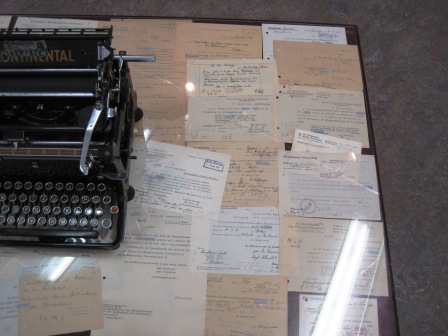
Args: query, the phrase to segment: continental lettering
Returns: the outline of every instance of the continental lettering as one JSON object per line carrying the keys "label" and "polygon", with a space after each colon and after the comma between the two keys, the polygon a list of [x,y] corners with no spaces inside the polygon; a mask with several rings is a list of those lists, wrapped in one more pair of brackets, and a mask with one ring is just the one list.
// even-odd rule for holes
{"label": "continental lettering", "polygon": [[60,50],[56,49],[46,51],[46,53],[38,55],[33,55],[32,53],[20,55],[12,55],[5,50],[0,50],[0,63],[60,63],[75,62],[73,55],[71,50]]}

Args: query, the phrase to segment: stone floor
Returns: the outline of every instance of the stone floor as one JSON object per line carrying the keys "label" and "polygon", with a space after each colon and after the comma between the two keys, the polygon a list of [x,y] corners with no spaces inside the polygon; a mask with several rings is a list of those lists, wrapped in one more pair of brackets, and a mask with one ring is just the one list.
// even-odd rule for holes
{"label": "stone floor", "polygon": [[447,279],[448,195],[448,27],[445,20],[448,16],[448,4],[442,0],[372,0],[366,1],[344,0],[335,1],[313,0],[296,1],[292,0],[215,1],[181,0],[127,0],[70,1],[4,0],[0,3],[0,14],[97,15],[184,17],[244,19],[304,22],[356,24],[359,29],[372,117],[388,232],[401,335],[448,335]]}

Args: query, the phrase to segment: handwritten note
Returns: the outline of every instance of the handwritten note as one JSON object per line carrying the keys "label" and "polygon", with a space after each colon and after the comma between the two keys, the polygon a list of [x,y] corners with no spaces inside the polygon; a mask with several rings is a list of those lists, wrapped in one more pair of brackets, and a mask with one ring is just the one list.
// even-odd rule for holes
{"label": "handwritten note", "polygon": [[280,84],[285,85],[298,85],[323,87],[334,89],[362,91],[363,87],[361,69],[358,51],[358,47],[354,45],[344,45],[302,42],[280,41],[274,41],[274,57],[277,61],[279,80]]}
{"label": "handwritten note", "polygon": [[21,277],[19,281],[19,335],[43,335],[73,332],[103,328],[102,296],[101,285],[101,273],[99,268],[66,271],[59,279],[52,281],[39,275],[26,275]]}
{"label": "handwritten note", "polygon": [[287,281],[285,277],[271,276],[247,276],[223,274],[219,275],[209,274],[207,284],[206,318],[205,335],[211,336],[250,335],[279,336],[278,335],[287,335]]}
{"label": "handwritten note", "polygon": [[362,144],[360,142],[348,140],[313,132],[305,131],[307,130],[296,129],[294,135],[291,151],[301,151],[335,153],[353,153],[356,155],[361,155],[362,148]]}

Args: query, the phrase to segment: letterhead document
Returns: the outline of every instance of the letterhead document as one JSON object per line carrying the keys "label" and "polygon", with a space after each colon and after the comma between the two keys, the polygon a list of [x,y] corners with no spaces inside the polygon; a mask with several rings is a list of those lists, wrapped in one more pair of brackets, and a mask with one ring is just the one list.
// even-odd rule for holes
{"label": "letterhead document", "polygon": [[209,274],[207,284],[207,305],[205,334],[219,336],[244,335],[282,336],[287,334],[288,315],[287,310],[287,285],[285,277],[271,276],[248,276],[221,274]]}
{"label": "letterhead document", "polygon": [[277,62],[279,79],[279,83],[283,85],[299,85],[335,89],[346,90],[363,91],[363,86],[361,67],[359,57],[359,51],[357,46],[353,45],[327,44],[289,41],[274,41],[274,57]]}
{"label": "letterhead document", "polygon": [[[379,336],[378,312],[377,299],[371,299],[351,297],[349,302],[339,330],[335,335],[348,335]],[[325,296],[304,294],[300,295],[299,310],[299,335],[313,335],[313,331],[316,329],[316,325],[325,300]]]}
{"label": "letterhead document", "polygon": [[347,40],[345,27],[339,27],[311,25],[269,24],[262,24],[263,48],[263,59],[271,59],[274,57],[273,46],[273,41],[276,40],[294,41],[319,43],[336,44],[340,44],[347,45]]}
{"label": "letterhead document", "polygon": [[229,154],[231,158],[222,204],[223,207],[250,206],[278,206],[278,152],[284,149],[284,145],[280,143],[268,142],[187,142],[188,147]]}
{"label": "letterhead document", "polygon": [[145,143],[147,148],[145,168],[140,178],[142,184],[134,186],[136,194],[134,199],[136,203],[153,208],[212,219],[218,219],[230,162],[230,155],[191,148],[150,140]]}
{"label": "letterhead document", "polygon": [[[332,281],[335,268],[338,262],[351,221],[345,220],[280,216],[280,274],[289,277],[289,290],[300,292],[326,293]],[[364,222],[368,224],[369,232],[366,244],[361,257],[361,261],[356,271],[357,275],[353,288],[353,295],[359,295],[388,296],[388,288],[386,264],[384,246],[383,222]]]}
{"label": "letterhead document", "polygon": [[[279,201],[280,215],[289,216],[312,217],[343,219],[381,220],[381,215],[375,161],[374,156],[364,155],[356,157],[356,169],[351,169],[352,165],[345,165],[341,160],[340,170],[328,170],[326,165],[313,165],[313,160],[309,161],[308,157],[317,158],[317,154],[324,155],[324,153],[311,153],[316,156],[304,154],[300,152],[290,152],[284,151],[279,153]],[[328,154],[327,161],[332,166],[332,157],[336,154]],[[358,171],[359,177],[353,177]],[[345,171],[345,166],[351,168]],[[337,159],[336,168],[339,164]]]}
{"label": "letterhead document", "polygon": [[337,153],[353,153],[356,155],[361,155],[362,149],[362,145],[360,142],[343,139],[319,133],[311,132],[305,130],[295,129],[291,151],[305,151],[314,152]]}
{"label": "letterhead document", "polygon": [[348,140],[361,142],[363,148],[369,148],[369,136],[367,123],[365,102],[363,93],[359,91],[335,90],[297,86],[289,86],[280,86],[276,95],[274,113],[274,128],[276,141],[289,142],[293,141],[295,129],[300,129],[316,133],[320,133]]}
{"label": "letterhead document", "polygon": [[236,207],[234,208],[222,208],[218,221],[209,221],[198,218],[192,218],[192,228],[190,254],[190,267],[191,271],[237,274],[251,274],[278,275],[278,243],[279,221],[277,207]]}

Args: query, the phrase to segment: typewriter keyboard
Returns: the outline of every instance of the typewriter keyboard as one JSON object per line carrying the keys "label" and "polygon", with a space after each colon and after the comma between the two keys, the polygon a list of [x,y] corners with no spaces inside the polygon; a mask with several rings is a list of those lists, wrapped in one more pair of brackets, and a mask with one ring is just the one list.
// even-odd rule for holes
{"label": "typewriter keyboard", "polygon": [[20,237],[38,241],[81,242],[102,242],[109,243],[114,240],[116,233],[115,228],[118,220],[120,209],[113,186],[102,182],[78,182],[28,181],[11,181],[0,181],[0,237]]}

